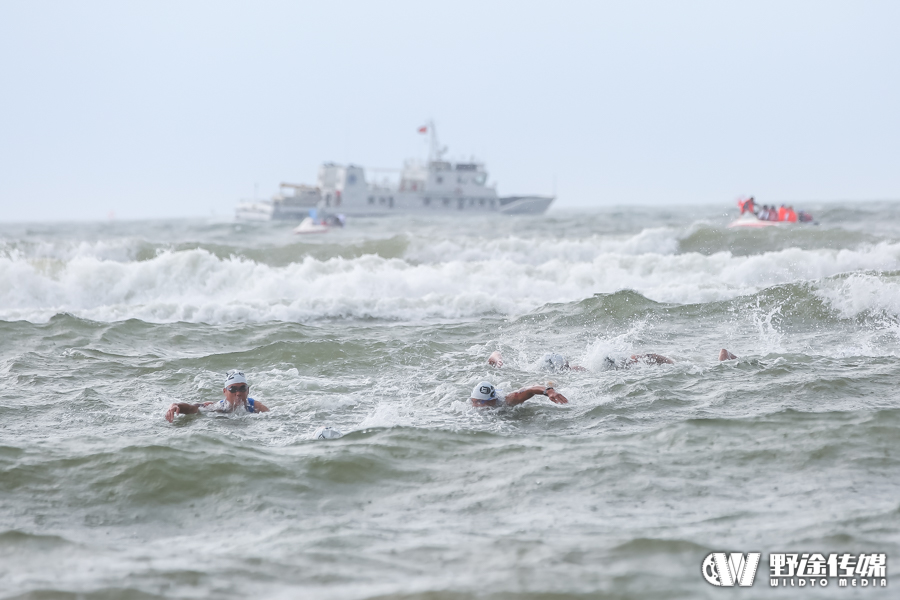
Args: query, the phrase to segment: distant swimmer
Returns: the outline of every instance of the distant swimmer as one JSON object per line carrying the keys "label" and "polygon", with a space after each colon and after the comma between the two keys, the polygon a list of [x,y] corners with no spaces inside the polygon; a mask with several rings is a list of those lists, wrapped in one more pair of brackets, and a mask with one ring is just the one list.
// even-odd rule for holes
{"label": "distant swimmer", "polygon": [[552,385],[544,386],[537,385],[520,389],[504,395],[501,390],[497,390],[491,382],[483,381],[473,388],[470,399],[473,406],[478,407],[514,406],[522,403],[536,395],[544,395],[553,402],[559,404],[567,404],[568,400],[561,394],[555,391]]}
{"label": "distant swimmer", "polygon": [[177,414],[196,414],[202,412],[229,413],[237,412],[258,413],[270,411],[265,405],[248,397],[249,391],[249,385],[243,372],[234,370],[228,373],[225,380],[223,390],[224,398],[216,402],[209,402],[192,404],[186,403],[173,403],[165,414],[165,419],[171,423]]}
{"label": "distant swimmer", "polygon": [[[538,366],[545,370],[556,372],[560,372],[569,370],[578,371],[583,371],[587,369],[577,365],[570,365],[569,361],[562,355],[557,353],[545,353],[538,362]],[[488,364],[492,366],[502,367],[504,363],[500,351],[495,351],[488,357]]]}
{"label": "distant swimmer", "polygon": [[[663,355],[652,353],[635,354],[624,360],[617,360],[609,356],[605,357],[604,362],[604,367],[608,370],[614,369],[616,370],[629,368],[637,364],[655,365],[672,364],[676,362]],[[726,349],[722,348],[718,356],[719,361],[733,360],[739,358]]]}
{"label": "distant swimmer", "polygon": [[652,353],[634,354],[623,360],[617,360],[607,355],[604,360],[604,366],[607,370],[612,369],[616,370],[629,368],[637,364],[657,365],[668,364],[674,364],[673,360],[663,355]]}

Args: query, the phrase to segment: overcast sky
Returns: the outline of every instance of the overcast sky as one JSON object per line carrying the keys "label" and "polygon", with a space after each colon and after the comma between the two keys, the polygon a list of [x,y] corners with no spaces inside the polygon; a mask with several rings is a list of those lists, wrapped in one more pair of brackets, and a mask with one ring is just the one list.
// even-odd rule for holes
{"label": "overcast sky", "polygon": [[64,2],[1,0],[0,21],[0,221],[106,219],[112,210],[118,219],[229,215],[240,198],[271,196],[281,182],[314,183],[320,162],[350,162],[372,167],[399,167],[406,157],[425,157],[426,147],[416,128],[433,118],[451,158],[478,157],[504,194],[557,192],[559,209],[635,203],[717,203],[730,207],[738,195],[754,194],[759,201],[900,199],[900,2],[725,2],[524,2],[464,1],[290,2],[90,1]]}

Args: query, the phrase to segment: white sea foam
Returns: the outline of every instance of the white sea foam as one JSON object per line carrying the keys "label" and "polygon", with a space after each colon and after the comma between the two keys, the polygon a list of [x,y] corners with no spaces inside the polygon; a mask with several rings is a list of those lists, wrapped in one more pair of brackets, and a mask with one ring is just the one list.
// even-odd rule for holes
{"label": "white sea foam", "polygon": [[783,318],[782,311],[782,305],[778,305],[764,310],[757,301],[757,306],[749,310],[747,315],[754,325],[757,332],[757,352],[762,353],[783,352],[784,348],[782,343],[784,335],[779,328],[779,324]]}
{"label": "white sea foam", "polygon": [[652,253],[667,255],[676,254],[679,244],[679,232],[674,228],[658,227],[645,229],[634,235],[594,235],[589,237],[572,239],[549,237],[523,237],[514,235],[502,237],[483,238],[479,237],[456,237],[440,240],[423,237],[416,237],[412,239],[404,257],[414,263],[442,263],[452,256],[454,260],[466,262],[478,262],[490,260],[502,260],[535,266],[556,260],[574,263],[591,262],[607,254],[636,255]]}
{"label": "white sea foam", "polygon": [[644,319],[639,319],[632,322],[626,331],[610,337],[599,337],[586,348],[583,357],[580,361],[583,366],[593,371],[598,372],[608,370],[607,357],[615,361],[623,361],[637,351],[636,342],[650,327],[650,323]]}
{"label": "white sea foam", "polygon": [[[574,241],[528,240],[513,236],[490,240],[415,240],[404,258],[384,258],[376,255],[320,260],[309,257],[280,267],[238,257],[221,258],[204,249],[166,250],[147,260],[125,259],[135,252],[130,243],[84,243],[54,251],[42,247],[40,251],[7,250],[0,257],[0,319],[42,322],[61,312],[93,320],[111,321],[135,318],[150,322],[308,321],[339,317],[411,320],[468,318],[486,314],[519,315],[551,302],[564,303],[630,288],[657,302],[696,303],[725,300],[774,285],[805,280],[819,280],[839,273],[900,269],[900,244],[887,242],[855,249],[829,250],[788,249],[749,256],[689,253],[676,254],[677,231],[655,227],[631,236],[593,236]],[[839,310],[852,314],[877,308],[900,315],[895,283],[881,282],[876,276],[858,275],[845,279],[838,289],[823,288],[822,294]]]}
{"label": "white sea foam", "polygon": [[854,273],[845,277],[822,281],[815,292],[834,310],[843,318],[849,319],[864,315],[888,318],[895,322],[900,316],[900,280],[895,276],[888,277],[869,273]]}

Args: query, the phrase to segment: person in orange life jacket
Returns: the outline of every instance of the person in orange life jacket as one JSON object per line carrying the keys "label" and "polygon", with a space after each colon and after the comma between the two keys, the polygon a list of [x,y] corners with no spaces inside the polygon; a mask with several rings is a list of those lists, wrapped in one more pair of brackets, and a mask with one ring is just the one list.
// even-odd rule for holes
{"label": "person in orange life jacket", "polygon": [[786,211],[785,220],[789,222],[797,222],[798,217],[792,206],[788,206]]}
{"label": "person in orange life jacket", "polygon": [[248,398],[249,390],[249,385],[243,372],[234,370],[228,373],[225,380],[223,390],[224,398],[216,402],[208,402],[192,404],[188,403],[173,403],[166,412],[165,419],[171,423],[177,414],[196,414],[202,412],[231,413],[236,411],[252,413],[270,411],[266,406],[252,398]]}
{"label": "person in orange life jacket", "polygon": [[786,221],[787,210],[784,204],[782,204],[778,210],[777,220],[780,221]]}

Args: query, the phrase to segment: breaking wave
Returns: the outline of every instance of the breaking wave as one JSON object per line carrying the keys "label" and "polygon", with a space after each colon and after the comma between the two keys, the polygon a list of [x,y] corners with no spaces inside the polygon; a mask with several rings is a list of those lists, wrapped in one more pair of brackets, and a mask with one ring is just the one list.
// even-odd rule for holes
{"label": "breaking wave", "polygon": [[723,302],[779,285],[802,282],[820,282],[840,274],[846,277],[823,284],[817,295],[844,316],[866,311],[899,314],[896,276],[882,274],[900,270],[900,242],[861,243],[852,248],[790,247],[760,253],[681,251],[682,246],[696,247],[705,224],[693,225],[687,232],[668,227],[647,228],[630,235],[594,235],[572,240],[510,235],[488,237],[400,235],[378,240],[322,244],[296,243],[267,250],[208,243],[167,246],[129,238],[67,244],[59,242],[7,242],[0,247],[0,319],[44,322],[61,312],[104,323],[134,318],[149,322],[305,322],[335,318],[400,320],[462,319],[493,315],[516,317],[552,304],[580,302],[598,295],[633,290],[649,301],[681,305]]}

